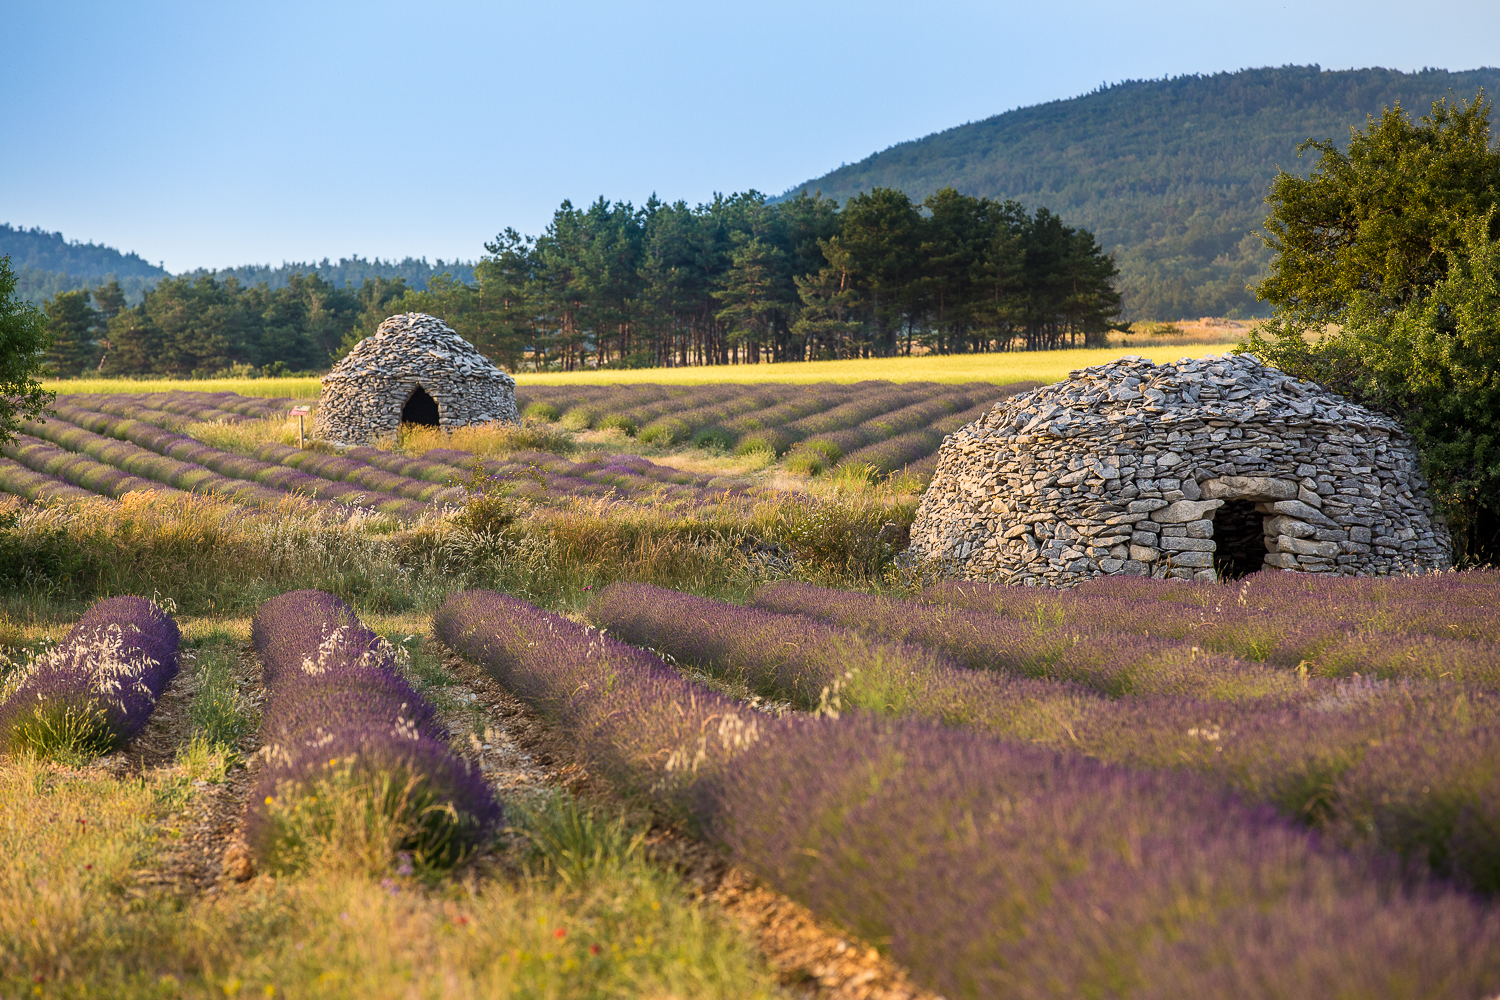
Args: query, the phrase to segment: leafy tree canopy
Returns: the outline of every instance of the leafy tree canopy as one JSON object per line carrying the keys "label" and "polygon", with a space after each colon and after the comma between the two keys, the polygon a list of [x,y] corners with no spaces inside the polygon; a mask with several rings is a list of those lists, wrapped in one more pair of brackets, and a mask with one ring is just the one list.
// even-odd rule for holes
{"label": "leafy tree canopy", "polygon": [[1266,232],[1276,260],[1259,293],[1276,308],[1273,319],[1245,347],[1287,371],[1319,381],[1366,404],[1397,416],[1410,431],[1422,454],[1424,470],[1447,517],[1461,555],[1475,562],[1500,558],[1500,153],[1491,142],[1490,105],[1482,93],[1471,102],[1436,101],[1430,114],[1414,121],[1397,106],[1355,133],[1346,153],[1327,143],[1306,144],[1320,153],[1318,165],[1306,179],[1283,172],[1272,187]]}
{"label": "leafy tree canopy", "polygon": [[22,300],[17,293],[17,278],[8,255],[0,256],[0,442],[12,440],[20,418],[40,415],[45,406],[54,398],[54,394],[43,389],[37,379],[43,368],[50,341],[44,315],[33,305]]}

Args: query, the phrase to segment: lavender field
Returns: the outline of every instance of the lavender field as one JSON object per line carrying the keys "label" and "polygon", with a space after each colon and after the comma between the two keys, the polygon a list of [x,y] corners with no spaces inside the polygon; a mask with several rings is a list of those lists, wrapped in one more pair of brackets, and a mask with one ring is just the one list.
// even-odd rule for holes
{"label": "lavender field", "polygon": [[[204,493],[248,504],[274,503],[292,494],[409,518],[462,496],[450,486],[469,474],[479,454],[456,447],[430,448],[420,457],[365,447],[330,455],[266,441],[247,455],[214,447],[181,433],[192,422],[231,424],[282,417],[295,399],[242,397],[232,393],[169,392],[60,395],[47,421],[27,421],[18,439],[0,448],[0,490],[30,499],[76,499],[91,494],[114,497],[145,489]],[[518,403],[534,423],[552,423],[564,431],[614,430],[656,449],[695,445],[722,453],[782,458],[788,470],[807,475],[842,467],[871,477],[905,471],[920,481],[930,476],[942,437],[982,415],[999,397],[1032,386],[1029,382],[1007,386],[869,382],[804,386],[535,386],[518,389]],[[571,462],[564,455],[524,448],[509,448],[504,458],[483,456],[486,473],[513,476],[524,470],[540,470],[520,487],[530,498],[581,496],[689,503],[717,502],[725,491],[708,486],[714,476],[684,471],[637,456],[621,455]]]}
{"label": "lavender field", "polygon": [[[601,633],[499,594],[472,591],[450,598],[434,620],[438,637],[481,665],[576,740],[580,761],[673,820],[689,824],[767,882],[869,940],[882,942],[924,981],[947,996],[1489,995],[1500,976],[1500,918],[1479,895],[1494,892],[1494,685],[1402,676],[1351,681],[1311,668],[1285,670],[1182,649],[1125,645],[1118,665],[1096,651],[1071,671],[1149,677],[1150,694],[1109,694],[1074,680],[1039,681],[1038,658],[984,666],[944,649],[932,618],[918,635],[898,623],[928,607],[790,584],[772,587],[759,603],[804,612],[780,615],[638,585],[615,585],[590,606]],[[777,718],[683,676],[641,646],[809,710]],[[1488,573],[1449,589],[1448,597],[1493,603],[1497,577]],[[868,626],[830,625],[841,611],[858,608]],[[1371,594],[1330,594],[1330,603],[1366,604]],[[970,646],[983,623],[974,615],[959,632]],[[1330,792],[1313,810],[1291,794]],[[1470,640],[1475,658],[1493,654],[1486,640]]]}
{"label": "lavender field", "polygon": [[184,393],[70,396],[3,450],[0,485],[15,524],[1,539],[0,848],[19,861],[0,875],[0,994],[436,996],[1301,997],[1495,997],[1500,991],[1500,574],[1490,569],[1375,580],[1264,572],[1225,584],[1101,578],[1068,591],[932,580],[895,563],[918,499],[911,491],[938,440],[1013,387],[876,383],[848,386],[537,387],[522,394],[529,422],[511,435],[426,432],[368,448],[298,447],[281,400]]}

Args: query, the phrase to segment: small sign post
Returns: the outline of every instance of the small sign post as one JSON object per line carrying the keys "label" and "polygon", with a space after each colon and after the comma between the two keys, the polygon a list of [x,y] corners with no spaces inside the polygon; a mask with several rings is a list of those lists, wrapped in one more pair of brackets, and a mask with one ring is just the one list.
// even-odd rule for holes
{"label": "small sign post", "polygon": [[299,439],[299,449],[305,448],[305,435],[304,420],[306,416],[310,414],[310,406],[306,405],[299,405],[291,409],[289,416],[294,416],[298,419]]}

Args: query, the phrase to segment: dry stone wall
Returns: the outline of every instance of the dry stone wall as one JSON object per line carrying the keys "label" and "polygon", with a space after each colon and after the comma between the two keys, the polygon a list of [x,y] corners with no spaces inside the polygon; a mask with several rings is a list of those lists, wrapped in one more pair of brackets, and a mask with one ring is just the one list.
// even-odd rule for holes
{"label": "dry stone wall", "polygon": [[941,447],[936,474],[919,508],[904,563],[932,560],[947,575],[1000,582],[1062,586],[1109,574],[1207,580],[1266,568],[1351,575],[1381,575],[1442,569],[1451,566],[1451,541],[1442,520],[1434,515],[1411,443],[1394,421],[1243,355],[1157,365],[1135,356],[1073,373],[1068,380],[1002,400],[981,419],[951,435]]}
{"label": "dry stone wall", "polygon": [[319,406],[314,421],[314,436],[340,444],[366,444],[399,428],[404,408],[419,388],[436,404],[439,426],[446,429],[495,421],[520,422],[514,395],[515,381],[438,318],[422,313],[407,313],[385,319],[373,335],[360,343],[323,378]]}

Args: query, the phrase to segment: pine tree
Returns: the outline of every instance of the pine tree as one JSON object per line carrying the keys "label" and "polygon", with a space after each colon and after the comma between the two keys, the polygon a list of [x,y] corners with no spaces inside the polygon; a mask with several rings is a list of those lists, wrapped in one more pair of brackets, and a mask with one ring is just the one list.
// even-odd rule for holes
{"label": "pine tree", "polygon": [[97,365],[100,349],[96,341],[100,324],[100,316],[90,303],[90,291],[83,289],[59,293],[43,305],[52,342],[47,354],[47,362],[50,370],[57,376],[66,378],[75,377]]}

